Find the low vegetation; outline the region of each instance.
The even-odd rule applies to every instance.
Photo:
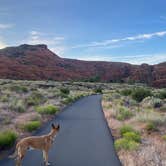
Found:
[[[4,131],[1,131],[0,134],[0,150],[6,149],[7,148],[13,146],[17,138],[17,134],[15,132],[8,130]]]
[[[59,108],[55,107],[57,106],[51,105],[46,105],[44,106],[39,106],[35,108],[36,111],[41,114],[54,114],[59,111]]]
[[[103,110],[106,118],[115,140],[114,144],[120,160],[121,160],[122,165],[126,166],[130,165],[134,166],[138,166],[147,165],[147,166],[154,165],[165,165],[166,161],[166,150],[165,152],[166,144],[166,108],[166,101],[165,99],[166,89],[156,89],[144,86],[138,85],[134,85],[116,86],[112,87],[112,89],[103,95],[103,102],[102,100]]]
[[[40,127],[46,122],[52,118],[62,109],[67,105],[79,99],[84,96],[86,96],[94,93],[94,88],[94,84],[90,83],[86,83],[76,82],[78,83],[70,82],[66,82],[44,81],[25,81],[17,80],[19,81],[13,80],[0,80],[0,94],[1,92],[0,101],[0,127],[1,125],[0,132],[0,157],[4,152],[3,150],[11,147],[14,145],[16,138],[24,137],[32,134],[32,132],[36,130]],[[96,87],[100,87],[100,83],[99,85],[95,86]]]
[[[37,129],[41,126],[41,122],[39,121],[33,121],[26,123],[23,127],[24,130],[30,132],[31,132]]]

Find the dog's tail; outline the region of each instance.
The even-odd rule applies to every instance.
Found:
[[[8,158],[16,158],[18,153],[18,148],[20,147],[16,146],[15,152],[11,155],[10,154]]]
[[[12,159],[17,157],[17,151],[15,151],[11,156],[10,154],[8,158],[11,158]]]

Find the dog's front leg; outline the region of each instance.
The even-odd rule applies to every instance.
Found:
[[[48,151],[44,150],[43,153],[43,155],[45,166],[49,166],[50,164],[48,161]]]

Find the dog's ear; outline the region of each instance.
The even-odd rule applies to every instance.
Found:
[[[58,131],[60,129],[60,125],[58,124],[56,128]]]
[[[52,125],[51,125],[54,130],[56,128],[53,122]]]

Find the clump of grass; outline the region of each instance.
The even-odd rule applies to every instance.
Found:
[[[162,106],[161,108],[160,106],[160,111],[162,112],[166,112],[166,106]]]
[[[132,117],[133,115],[133,114],[129,109],[124,107],[120,107],[117,111],[116,116],[115,118],[121,121],[126,120]]]
[[[166,116],[162,116],[160,113],[156,112],[155,112],[152,110],[144,110],[144,112],[141,112],[137,113],[136,117],[135,117],[138,121],[142,122],[146,122],[146,123],[150,122],[156,124],[154,125],[159,126],[166,125]]]
[[[44,102],[45,101],[45,97],[39,92],[36,91],[32,92],[32,94],[25,100],[27,104],[27,105],[32,106],[38,105]]]
[[[127,125],[123,125],[120,129],[120,133],[122,137],[125,133],[130,132],[135,132],[135,131],[131,126]]]
[[[123,149],[124,150],[132,151],[138,149],[139,145],[140,144],[134,141],[130,140],[129,140],[125,138],[121,138],[121,139],[116,140],[114,144],[115,145],[115,149],[118,151]]]
[[[163,104],[161,99],[157,98],[152,96],[153,97],[147,97],[143,100],[141,104],[145,107],[149,108],[147,107],[152,108],[153,107],[154,108],[158,108],[162,106],[162,104]]]
[[[154,122],[151,121],[147,123],[146,126],[146,130],[149,132],[157,131],[158,130],[157,127]]]
[[[132,98],[138,102],[141,102],[145,97],[152,96],[152,94],[150,90],[143,88],[137,88],[133,90],[131,96],[132,94]]]
[[[133,131],[131,132],[127,132],[123,134],[123,137],[127,139],[127,140],[131,140],[136,142],[140,142],[141,141],[141,137],[139,133],[140,132]]]
[[[8,102],[9,100],[9,96],[10,95],[7,94],[3,95],[0,99],[1,102]]]
[[[9,103],[9,108],[12,110],[17,112],[22,113],[26,111],[26,107],[24,101],[16,98],[12,98],[14,99]]]
[[[164,90],[160,91],[157,95],[157,97],[159,97],[161,99],[166,99],[166,90]]]
[[[9,90],[14,91],[18,93],[27,93],[28,92],[28,88],[24,86],[18,85],[14,85],[9,88],[11,89]]]
[[[13,146],[17,138],[17,134],[15,132],[8,130],[0,132],[0,149],[3,149]]]
[[[54,114],[59,111],[59,108],[55,107],[57,106],[51,105],[47,105],[45,106],[39,106],[35,108],[36,111],[41,114]]]
[[[123,149],[124,150],[129,150],[127,151],[136,150],[138,148],[141,141],[141,137],[139,132],[133,129],[131,126],[125,125],[126,126],[122,126],[120,129],[120,133],[122,137],[122,138],[119,139],[115,141],[114,146],[115,144],[115,149],[118,151]]]
[[[102,88],[98,88],[94,89],[94,92],[97,93],[102,94]]]
[[[60,91],[63,95],[64,94],[69,95],[70,94],[70,90],[67,88],[61,88]]]
[[[120,93],[125,96],[127,96],[131,95],[132,91],[132,89],[123,89],[123,91],[122,89]]]
[[[71,97],[68,97],[64,99],[63,102],[65,104],[69,104],[73,102],[75,100]]]
[[[164,135],[162,136],[163,140],[165,140],[166,142],[166,135]]]
[[[37,129],[41,126],[41,122],[39,121],[30,121],[32,122],[27,122],[29,123],[25,124],[23,128],[25,128],[23,129],[29,132],[31,132]]]

